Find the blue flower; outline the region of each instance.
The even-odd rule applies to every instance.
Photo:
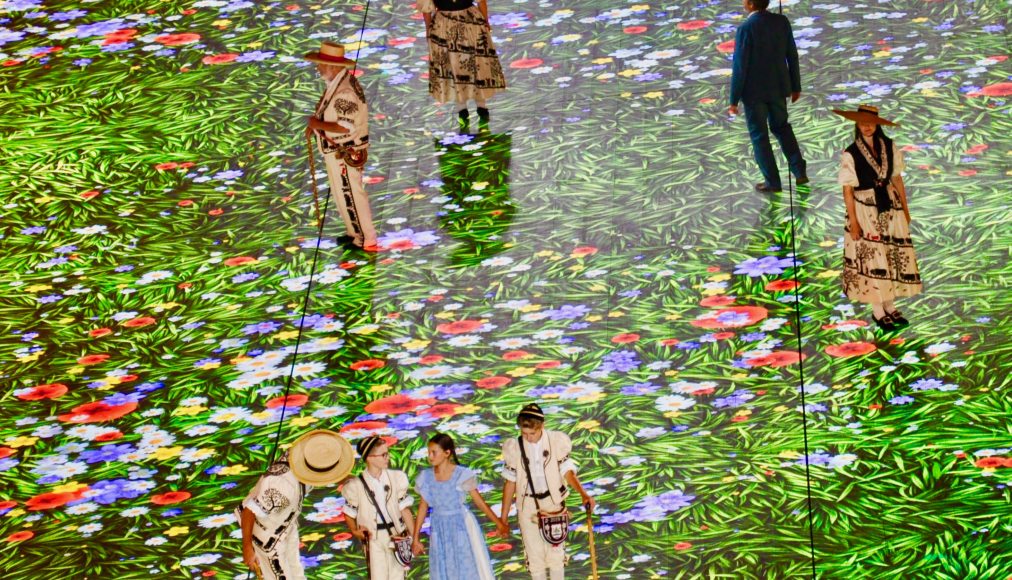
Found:
[[[735,274],[745,274],[751,277],[758,277],[764,275],[782,274],[786,268],[794,267],[796,261],[792,258],[781,258],[774,256],[766,256],[762,258],[750,258],[736,266]]]
[[[573,319],[585,316],[591,312],[590,308],[584,305],[574,305],[566,304],[558,308],[545,311],[544,312],[550,320],[554,320]]]
[[[80,455],[80,459],[90,464],[104,462],[110,462],[115,461],[122,455],[136,451],[136,448],[130,444],[121,444],[119,445],[107,445],[96,450],[89,450],[83,451]]]
[[[609,353],[603,357],[599,370],[610,372],[612,371],[621,372],[629,372],[640,366],[641,362],[638,358],[635,352],[627,350],[615,351]]]
[[[268,334],[277,330],[281,327],[281,324],[273,321],[264,322],[248,325],[243,328],[243,333],[247,335],[254,334]]]
[[[911,403],[915,401],[913,397],[902,395],[891,398],[888,402],[895,405],[903,405]]]

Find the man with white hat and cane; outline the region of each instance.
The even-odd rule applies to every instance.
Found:
[[[345,46],[324,40],[319,51],[304,55],[305,59],[316,64],[318,72],[327,81],[327,86],[317,105],[313,115],[307,118],[306,136],[309,141],[315,136],[317,146],[324,157],[332,194],[346,228],[346,234],[342,240],[368,252],[378,251],[377,236],[367,195],[364,188],[362,170],[366,162],[369,142],[368,129],[368,110],[363,89],[352,72],[356,62],[345,57]],[[310,167],[314,170],[313,157],[310,149]],[[315,170],[313,178],[315,196]]]
[[[300,437],[280,459],[274,462],[260,478],[237,510],[242,532],[243,561],[262,580],[306,580],[299,554],[298,520],[304,496],[314,487],[337,484],[346,478],[354,466],[354,453],[349,443],[338,434],[327,430],[317,430]]]

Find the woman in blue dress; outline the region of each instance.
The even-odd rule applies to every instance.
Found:
[[[413,549],[416,555],[424,551],[419,534],[429,508],[433,508],[430,517],[430,545],[429,567],[431,580],[491,580],[495,578],[483,533],[475,516],[465,505],[465,499],[469,494],[477,507],[496,525],[499,536],[508,537],[509,529],[495,514],[477,490],[477,473],[458,464],[454,442],[447,434],[437,434],[428,442],[428,459],[432,467],[419,475],[415,487],[421,498],[415,524]]]

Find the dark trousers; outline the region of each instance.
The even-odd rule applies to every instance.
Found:
[[[782,184],[769,137],[771,131],[777,139],[795,177],[806,176],[806,163],[803,158],[798,143],[788,119],[786,99],[775,99],[770,101],[760,101],[744,105],[745,116],[755,159],[764,177],[765,184],[779,190]]]

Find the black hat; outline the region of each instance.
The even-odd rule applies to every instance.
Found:
[[[523,406],[518,415],[518,421],[528,417],[542,422],[546,419],[544,413],[539,405],[535,403],[530,403]]]
[[[356,449],[363,460],[369,456],[373,449],[381,445],[385,444],[385,440],[383,438],[375,436],[370,436],[360,440],[357,444]]]

